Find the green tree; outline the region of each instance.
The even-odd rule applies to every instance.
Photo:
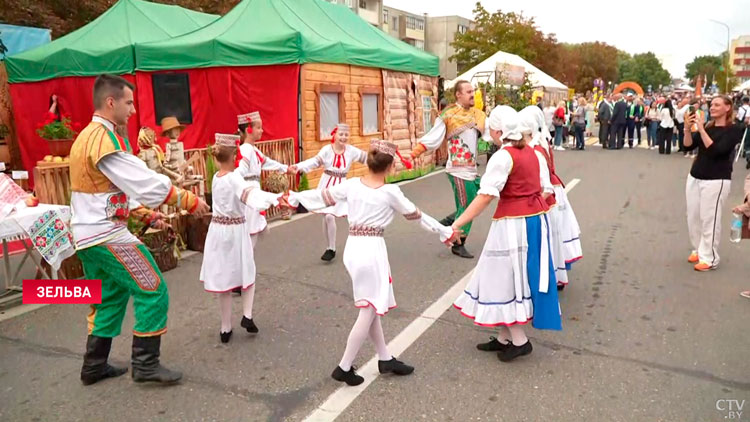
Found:
[[[699,56],[694,58],[691,62],[686,65],[686,71],[685,76],[694,83],[696,76],[705,76],[708,81],[712,81],[722,65],[722,58],[718,55],[708,55],[706,56]]]
[[[598,78],[608,81],[616,81],[618,73],[617,58],[618,52],[616,48],[605,43],[593,42],[577,44],[563,44],[563,55],[561,69],[557,78],[578,92],[585,92],[593,88],[593,81]]]
[[[729,62],[729,55],[724,51],[721,56],[721,61],[722,63],[716,73],[716,83],[721,93],[729,93],[733,88],[739,84],[739,82]]]
[[[558,44],[554,34],[545,35],[537,27],[534,19],[514,12],[505,13],[500,10],[493,13],[489,12],[477,1],[474,11],[475,27],[463,34],[457,34],[455,41],[451,44],[457,51],[450,59],[462,64],[466,68],[472,67],[484,60],[499,50],[520,56],[546,72],[554,74],[559,61],[557,55]]]
[[[645,89],[650,85],[655,89],[660,85],[667,85],[671,83],[671,77],[668,71],[664,69],[658,58],[651,52],[636,54],[631,58],[625,53],[620,55],[621,60],[618,64],[620,74],[619,81],[632,81],[636,82]]]

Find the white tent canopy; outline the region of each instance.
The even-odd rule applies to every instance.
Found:
[[[479,82],[485,82],[494,83],[495,71],[499,65],[519,66],[524,68],[525,72],[529,73],[529,79],[533,88],[542,88],[554,90],[568,90],[567,86],[556,80],[519,56],[501,51],[499,51],[483,61],[469,70],[460,75],[455,79],[444,83],[445,90],[451,88],[459,80],[466,80],[475,83],[472,79],[475,78]]]
[[[747,81],[746,81],[734,89],[734,91],[739,91],[750,90],[750,80],[749,80]]]
[[[675,88],[675,90],[684,91],[693,92],[696,90],[689,85],[685,83],[684,83]]]

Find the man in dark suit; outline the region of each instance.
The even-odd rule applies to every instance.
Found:
[[[615,94],[615,103],[613,109],[613,114],[611,122],[610,143],[610,149],[622,149],[624,145],[624,139],[627,120],[627,105],[623,99],[621,94]]]
[[[612,110],[613,110],[610,96],[608,96],[602,100],[599,106],[597,117],[600,126],[599,129],[599,141],[603,148],[608,149],[608,139],[610,131],[610,122],[612,118]]]

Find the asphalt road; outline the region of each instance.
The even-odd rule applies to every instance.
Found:
[[[585,150],[557,153],[558,171],[565,181],[581,179],[569,195],[582,228],[584,259],[574,266],[569,287],[562,294],[563,332],[529,331],[535,351],[529,356],[507,364],[474,348],[476,343],[485,341],[494,331],[477,327],[453,309],[447,311],[399,356],[418,369],[410,377],[378,377],[339,415],[338,421],[727,421],[730,400],[750,402],[750,337],[746,333],[750,302],[737,294],[750,286],[747,261],[749,244],[731,245],[724,230],[721,268],[709,273],[696,273],[686,261],[689,249],[685,219],[684,181],[691,162],[680,155],[664,156],[645,149],[606,151],[592,145]],[[261,332],[254,338],[240,331],[241,298],[235,298],[235,334],[228,346],[220,344],[218,305],[197,280],[202,254],[186,258],[178,268],[165,274],[170,290],[169,333],[163,337],[162,362],[187,374],[180,385],[167,388],[134,384],[128,375],[87,387],[80,385],[79,374],[86,334],[86,306],[47,306],[0,322],[0,421],[300,421],[310,414],[341,386],[329,377],[339,360],[357,311],[352,305],[350,281],[339,257],[329,265],[319,260],[324,248],[320,216],[309,216],[275,228],[262,239],[255,254],[259,272],[254,315]],[[416,224],[397,218],[386,233],[398,306],[382,320],[388,342],[472,269],[477,260],[459,259]],[[453,201],[446,175],[436,174],[401,188],[423,211],[439,218],[452,211]],[[115,340],[111,360],[122,365],[129,362],[132,312],[127,315],[122,336]],[[489,229],[489,210],[475,222],[467,247],[478,255]],[[740,201],[744,167],[737,165],[730,203]],[[355,365],[363,365],[375,354],[369,343],[360,353]],[[344,250],[346,221],[339,221],[338,250]],[[749,404],[739,419],[750,420]],[[724,213],[724,227],[728,227],[730,211]]]

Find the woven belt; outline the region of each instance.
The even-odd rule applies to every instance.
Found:
[[[378,237],[383,237],[385,228],[381,227],[357,226],[350,226],[349,231],[350,236],[355,236]]]
[[[244,216],[238,217],[215,216],[213,216],[211,222],[214,223],[224,225],[233,225],[244,224],[246,220]]]
[[[346,178],[347,174],[347,172],[340,172],[326,169],[324,172],[327,175],[332,176],[330,177]]]
[[[249,181],[260,181],[260,176],[253,175],[249,175],[244,177],[244,180]]]

